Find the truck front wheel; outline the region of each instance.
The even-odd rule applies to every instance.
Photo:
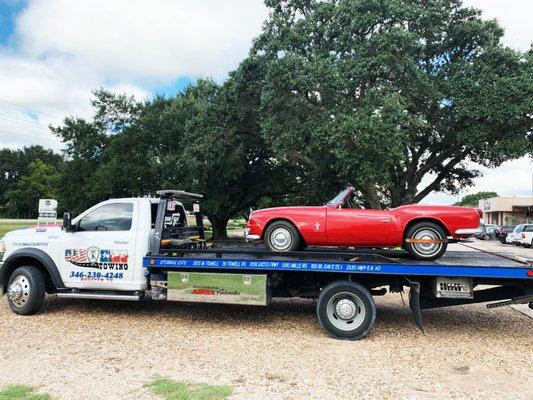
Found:
[[[31,266],[23,266],[18,268],[12,273],[8,282],[7,297],[9,305],[13,312],[22,315],[28,315],[35,314],[41,307],[44,301],[45,293],[45,285],[44,278],[41,272],[38,268]]]
[[[338,281],[330,284],[323,289],[318,297],[317,306],[317,316],[321,325],[326,331],[331,336],[338,339],[355,340],[363,338],[370,332],[373,327],[376,316],[376,307],[371,294],[365,287],[356,283],[347,281]]]

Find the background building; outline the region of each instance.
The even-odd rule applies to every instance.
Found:
[[[479,206],[483,211],[483,218],[486,223],[502,225],[505,224],[516,224],[528,221],[528,222],[533,221],[533,197],[493,197],[479,201]]]

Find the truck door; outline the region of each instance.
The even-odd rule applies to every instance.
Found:
[[[138,212],[138,204],[125,201],[113,201],[115,202],[100,205],[84,214],[75,224],[76,228],[75,232],[66,234],[59,244],[59,254],[61,275],[66,286],[82,288],[128,290],[125,286],[132,282],[134,274],[134,261]]]

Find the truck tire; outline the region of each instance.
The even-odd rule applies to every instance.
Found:
[[[296,251],[299,249],[301,241],[300,235],[296,227],[288,221],[275,221],[267,227],[264,236],[264,241],[266,246],[269,251],[278,252],[283,252]]]
[[[356,340],[364,338],[373,328],[376,316],[376,307],[372,295],[366,288],[359,284],[347,281],[336,281],[325,287],[321,292],[318,298],[316,312],[320,324],[329,335],[337,339],[352,340]]]
[[[22,315],[31,315],[36,313],[43,305],[45,294],[45,285],[44,278],[41,272],[38,268],[31,266],[23,266],[16,269],[11,275],[8,282],[7,298],[10,307],[13,312]]]
[[[447,248],[447,235],[443,228],[438,224],[428,221],[421,221],[411,226],[407,231],[405,237],[406,239],[421,240],[426,240],[424,239],[442,241],[439,243],[427,243],[405,242],[405,248],[413,258],[420,260],[431,261],[439,258],[443,255]]]

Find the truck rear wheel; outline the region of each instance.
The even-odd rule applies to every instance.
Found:
[[[13,312],[22,315],[28,315],[35,314],[43,305],[45,294],[45,284],[43,275],[36,267],[30,266],[24,266],[18,268],[12,273],[8,282],[7,298],[9,305]]]
[[[323,289],[318,297],[317,306],[317,316],[321,325],[329,335],[337,339],[354,340],[364,338],[373,328],[376,316],[376,307],[371,294],[366,288],[356,283],[347,281],[338,281],[330,284]]]

